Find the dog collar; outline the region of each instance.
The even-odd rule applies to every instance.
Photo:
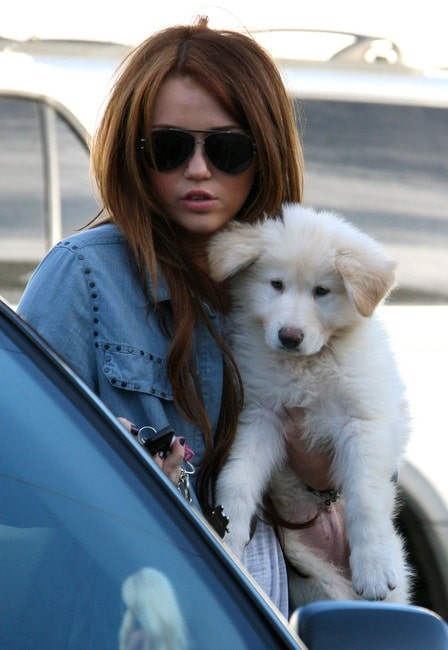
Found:
[[[308,491],[322,500],[323,504],[328,508],[333,503],[340,499],[341,495],[340,489],[336,488],[325,490],[319,490],[315,489],[310,486],[307,486]]]

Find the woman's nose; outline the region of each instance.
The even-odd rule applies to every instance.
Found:
[[[196,141],[195,144],[194,149],[191,155],[188,159],[185,169],[185,176],[194,178],[201,177],[209,177],[211,174],[209,161],[205,153],[204,144],[202,141]]]

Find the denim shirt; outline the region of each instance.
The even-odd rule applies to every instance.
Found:
[[[170,424],[178,435],[183,435],[196,454],[194,461],[198,465],[204,453],[204,441],[201,431],[182,418],[174,407],[172,389],[167,374],[167,357],[170,341],[160,327],[154,312],[155,303],[169,311],[170,296],[161,276],[155,297],[148,279],[149,293],[153,302],[149,305],[141,285],[136,265],[120,230],[111,223],[72,236],[57,244],[42,261],[31,278],[19,304],[18,311],[45,339],[102,400],[116,416],[126,417],[138,426],[150,425],[158,429]],[[194,346],[197,377],[213,430],[216,431],[222,396],[222,356],[219,347],[204,324],[196,326]],[[222,332],[222,318],[208,308],[214,326]]]
[[[169,310],[170,298],[163,277],[159,278],[156,297],[148,280],[148,290],[152,300],[150,306],[142,289],[136,265],[120,231],[115,225],[107,224],[75,235],[57,244],[42,261],[32,276],[18,306],[18,312],[39,332],[117,417],[125,417],[139,426],[149,425],[159,428],[170,424],[178,435],[183,435],[195,453],[193,463],[197,466],[202,459],[205,446],[201,431],[183,419],[174,408],[172,390],[167,374],[167,355],[170,342],[160,327],[154,312],[154,304]],[[256,533],[247,547],[243,561],[250,572],[284,615],[288,617],[288,593],[285,561],[273,528],[260,521],[257,526]],[[194,340],[197,377],[212,427],[215,433],[222,399],[222,353],[205,325],[201,324],[196,327]],[[224,319],[208,309],[213,326],[224,335]]]

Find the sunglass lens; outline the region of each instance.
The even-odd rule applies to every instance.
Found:
[[[227,173],[236,175],[245,171],[251,165],[254,155],[254,145],[248,136],[240,133],[218,132],[208,133],[204,140],[205,153],[213,165],[218,169]],[[196,140],[192,134],[186,131],[166,129],[152,131],[149,149],[145,149],[146,158],[149,165],[160,172],[174,170],[183,164],[193,152]]]
[[[151,133],[151,150],[147,152],[147,156],[149,164],[160,172],[172,170],[180,166],[191,154],[194,148],[194,138],[190,133],[178,131],[156,130]]]
[[[214,166],[220,170],[230,174],[239,174],[246,170],[252,162],[254,155],[254,145],[248,136],[238,133],[214,133],[207,136],[205,143],[205,150],[208,157]]]

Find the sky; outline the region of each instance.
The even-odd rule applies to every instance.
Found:
[[[406,62],[413,66],[417,61],[419,66],[448,65],[448,40],[446,36],[445,0],[428,0],[410,5],[409,0],[378,0],[368,3],[357,0],[316,0],[304,2],[285,0],[272,0],[268,4],[250,0],[228,0],[207,4],[197,0],[125,0],[120,3],[107,0],[78,0],[71,4],[61,0],[0,0],[1,16],[0,35],[26,39],[31,36],[81,38],[122,41],[134,44],[144,39],[154,30],[176,23],[192,22],[197,15],[205,14],[209,16],[211,26],[252,30],[259,26],[342,30],[377,35],[394,39],[402,49]]]

